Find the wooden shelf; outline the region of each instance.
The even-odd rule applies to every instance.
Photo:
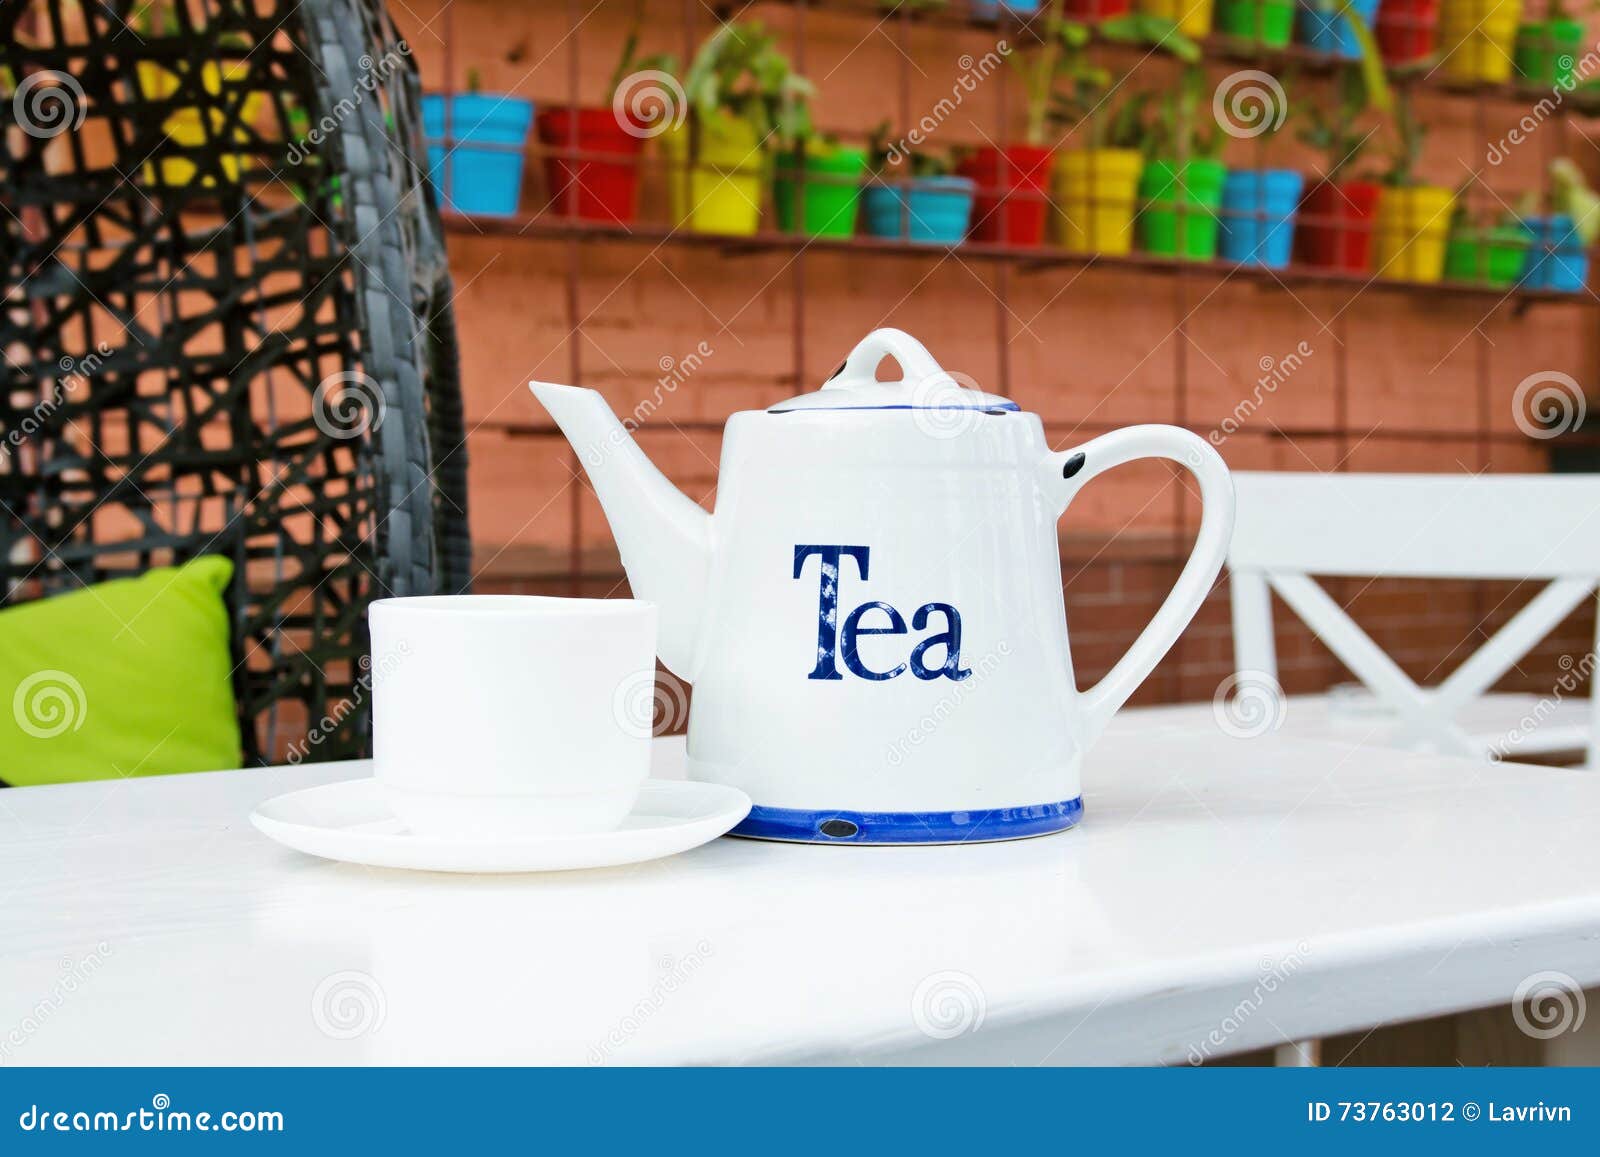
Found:
[[[891,26],[904,19],[909,25],[1001,33],[1038,44],[1045,11],[983,16],[962,0],[955,0],[947,8],[930,10],[898,9],[877,0],[768,0],[783,6],[852,16]],[[1277,47],[1215,31],[1199,41],[1204,59],[1214,63],[1251,63],[1272,68],[1292,67],[1299,73],[1331,74],[1356,62],[1297,43]],[[1436,70],[1411,67],[1385,69],[1392,85],[1459,95],[1482,95],[1491,99],[1522,103],[1551,95],[1551,85],[1469,82],[1448,77]],[[1562,95],[1564,105],[1580,115],[1600,116],[1600,88],[1588,92],[1580,88]],[[1146,54],[1146,47],[1109,40],[1094,35],[1094,22],[1069,16],[1069,20],[1089,27],[1094,45],[1101,50]],[[708,6],[722,20],[735,19],[745,5],[725,2]]]
[[[712,249],[729,256],[809,252],[856,254],[871,257],[929,258],[953,255],[965,261],[1004,264],[1026,273],[1059,268],[1097,268],[1242,279],[1277,285],[1311,285],[1478,298],[1489,303],[1510,302],[1520,307],[1541,303],[1583,304],[1593,299],[1585,293],[1508,289],[1466,282],[1423,282],[1376,278],[1371,275],[1295,265],[1277,270],[1220,260],[1188,261],[1139,253],[1121,256],[1075,254],[1058,248],[966,242],[956,247],[875,237],[815,238],[793,233],[764,232],[743,236],[697,233],[648,224],[628,226],[569,219],[547,213],[508,217],[465,215],[446,212],[443,217],[447,231],[455,234],[548,240],[568,240]]]

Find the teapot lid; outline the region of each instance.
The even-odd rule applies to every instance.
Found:
[[[957,410],[1016,411],[1020,408],[1013,400],[973,388],[965,378],[943,371],[920,342],[899,329],[885,328],[873,331],[857,345],[833,376],[818,390],[781,401],[768,408],[769,413],[785,413],[800,410]],[[898,381],[878,381],[876,375],[879,364],[888,357],[899,364],[903,378]]]

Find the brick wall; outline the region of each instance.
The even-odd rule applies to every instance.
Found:
[[[756,408],[815,385],[870,327],[890,323],[923,337],[946,368],[963,371],[1043,416],[1051,443],[1061,448],[1132,421],[1178,422],[1206,435],[1219,429],[1267,370],[1304,343],[1311,352],[1219,448],[1235,469],[1544,471],[1546,448],[1518,432],[1511,395],[1528,374],[1556,369],[1590,381],[1597,352],[1591,305],[1537,305],[1521,313],[1491,298],[1300,283],[1286,285],[1104,267],[1023,270],[947,258],[743,251],[597,241],[573,242],[455,232],[449,239],[462,329],[480,589],[597,594],[626,590],[605,522],[573,459],[523,387],[529,378],[582,382],[625,413],[658,390],[664,358],[681,360],[702,342],[712,351],[646,422],[639,439],[654,461],[693,498],[714,504],[720,423],[735,409]],[[1079,677],[1096,679],[1126,647],[1170,585],[1196,516],[1188,491],[1165,465],[1130,466],[1090,485],[1063,524],[1063,563]],[[393,7],[431,89],[463,84],[469,64],[489,89],[562,104],[573,76],[586,103],[602,103],[632,2],[515,4],[502,0],[411,0]],[[812,10],[805,18],[804,69],[818,83],[817,120],[827,128],[861,133],[886,116],[921,116],[961,73],[961,58],[993,47],[993,32],[916,28],[900,43],[895,23]],[[1429,584],[1333,582],[1330,589],[1413,676],[1437,680],[1533,593],[1496,584]],[[1422,171],[1433,181],[1455,185],[1526,109],[1507,99],[1479,102],[1420,89],[1419,110],[1431,128]],[[1137,701],[1208,698],[1231,665],[1226,587],[1222,585]],[[1488,178],[1507,203],[1534,186],[1549,156],[1594,157],[1573,128],[1551,120]],[[1004,104],[1015,132],[1021,97],[1002,69],[939,129],[939,143],[976,143],[996,136]],[[1290,691],[1309,691],[1349,677],[1281,605],[1278,612],[1283,681]],[[1557,655],[1587,651],[1594,627],[1589,606],[1507,678],[1507,685],[1547,691],[1558,677]],[[644,50],[676,50],[711,27],[702,5],[687,33],[679,2],[650,4]],[[1285,132],[1271,146],[1271,163],[1305,167],[1308,160]],[[530,212],[542,205],[542,174],[530,160],[523,199]],[[749,13],[789,29],[792,7],[757,3]],[[647,179],[645,214],[662,220],[660,175]],[[1317,99],[1317,79],[1295,86],[1293,100]]]

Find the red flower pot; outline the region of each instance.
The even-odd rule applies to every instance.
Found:
[[[1312,187],[1301,201],[1296,231],[1297,255],[1300,261],[1316,267],[1360,273],[1370,268],[1373,249],[1373,238],[1380,186],[1370,182],[1322,182]]]
[[[563,216],[576,215],[579,219],[616,224],[632,222],[636,218],[639,163],[644,138],[624,128],[610,107],[604,108],[554,108],[541,111],[536,118],[538,136],[545,149],[544,168],[552,212]]]
[[[1131,0],[1067,0],[1065,7],[1065,15],[1072,20],[1097,21],[1127,14],[1131,9]]]
[[[960,174],[973,180],[977,187],[971,235],[973,240],[1023,246],[1039,246],[1043,240],[1050,207],[1047,197],[1053,153],[1048,147],[1013,145],[1003,150],[987,145],[961,163]]]
[[[1411,63],[1431,56],[1434,52],[1440,0],[1381,0],[1375,30],[1383,61],[1392,65]]]

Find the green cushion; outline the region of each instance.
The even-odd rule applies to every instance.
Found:
[[[0,780],[20,786],[231,768],[241,763],[240,733],[232,688],[229,614],[222,596],[234,569],[228,559],[207,555],[176,568],[158,568],[136,578],[114,580],[0,611]]]

